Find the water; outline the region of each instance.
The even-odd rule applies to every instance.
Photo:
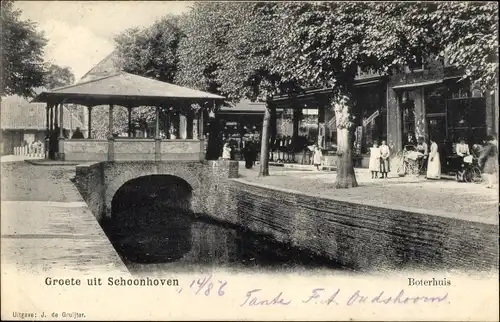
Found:
[[[218,222],[205,215],[195,215],[175,209],[158,208],[156,204],[140,208],[130,209],[126,215],[121,214],[121,221],[109,222],[103,226],[113,245],[123,260],[130,272],[134,274],[151,274],[176,271],[204,271],[214,268],[232,271],[259,271],[267,270],[274,271],[278,270],[297,271],[305,269],[321,268],[326,269],[337,269],[341,268],[336,262],[276,241],[271,237],[258,234],[230,224]]]

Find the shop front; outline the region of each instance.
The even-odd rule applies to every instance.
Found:
[[[423,82],[398,85],[391,88],[396,98],[396,104],[390,106],[393,122],[389,122],[388,135],[397,139],[394,150],[401,150],[404,146],[412,143],[410,138],[418,139],[423,138],[429,145],[430,139],[437,143],[444,172],[453,171],[453,165],[449,160],[455,156],[455,145],[462,139],[468,144],[471,151],[474,144],[481,144],[488,134],[494,134],[495,123],[494,119],[495,109],[490,100],[479,91],[472,88],[469,82],[460,80],[460,76],[447,79],[430,80]]]

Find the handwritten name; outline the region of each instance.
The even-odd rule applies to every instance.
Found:
[[[398,295],[394,297],[386,295],[384,290],[377,295],[371,299],[367,296],[363,296],[360,290],[358,290],[353,294],[349,297],[346,304],[349,306],[357,304],[363,304],[367,303],[376,304],[410,304],[433,303],[440,303],[446,301],[448,297],[448,293],[438,296],[406,296],[403,288],[398,294]]]
[[[308,305],[314,304],[325,305],[345,305],[349,306],[358,305],[375,305],[379,304],[386,305],[412,305],[421,304],[444,303],[449,303],[448,297],[448,293],[433,296],[425,295],[413,296],[405,295],[405,289],[400,290],[397,294],[387,294],[386,291],[381,291],[376,295],[366,295],[360,290],[356,290],[354,293],[350,292],[343,292],[339,289],[328,290],[324,288],[315,288],[299,302]],[[282,292],[274,293],[270,296],[263,289],[252,289],[246,293],[244,298],[240,305],[241,307],[246,306],[252,307],[273,306],[286,306],[291,304],[292,300]]]
[[[280,292],[271,299],[264,299],[260,292],[263,290],[259,289],[254,289],[246,293],[246,298],[243,303],[240,304],[241,307],[246,306],[261,306],[284,305],[289,305],[292,301],[282,298],[284,292]]]

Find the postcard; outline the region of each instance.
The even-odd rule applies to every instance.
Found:
[[[2,10],[1,183],[1,320],[65,321],[174,320],[499,321],[498,72],[498,4],[494,2],[365,2],[3,1]]]

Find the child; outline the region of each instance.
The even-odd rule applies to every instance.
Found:
[[[390,170],[389,163],[390,151],[389,146],[386,145],[386,141],[382,141],[382,143],[380,147],[381,158],[380,163],[381,168],[380,169],[381,174],[381,178],[387,178],[388,173]]]
[[[378,142],[374,140],[373,145],[370,149],[370,151],[369,170],[371,171],[372,179],[377,178],[378,178],[378,173],[380,169],[380,162],[381,154],[380,149],[378,146]]]
[[[230,160],[231,158],[231,148],[229,144],[230,143],[225,143],[223,147],[222,158],[224,160]]]
[[[321,163],[322,153],[321,149],[319,148],[317,144],[315,144],[313,150],[313,163],[317,170],[319,171],[319,167]]]

